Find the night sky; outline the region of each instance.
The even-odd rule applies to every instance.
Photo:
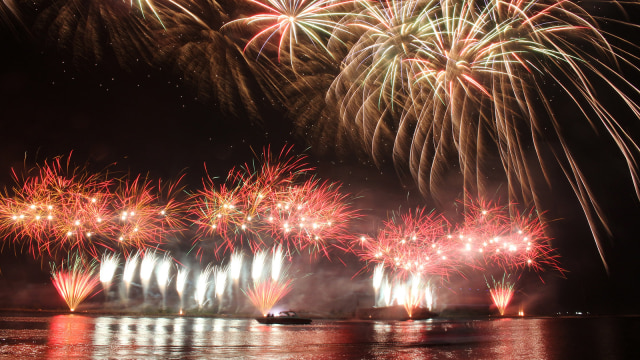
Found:
[[[169,65],[134,63],[130,69],[124,69],[107,56],[101,61],[80,62],[68,53],[49,45],[35,33],[28,37],[18,25],[5,26],[0,31],[2,49],[0,59],[0,187],[9,189],[12,185],[11,168],[22,169],[23,165],[71,153],[72,162],[99,170],[109,166],[117,170],[173,181],[185,173],[185,185],[195,188],[201,185],[205,162],[210,175],[224,177],[231,168],[251,160],[267,146],[275,150],[291,144],[297,153],[306,153],[320,178],[343,183],[343,190],[358,196],[355,205],[361,207],[372,218],[371,225],[392,211],[418,206],[433,206],[410,185],[401,182],[391,168],[378,169],[367,160],[345,151],[334,153],[313,150],[316,145],[297,131],[288,113],[277,104],[264,113],[261,123],[240,112],[233,114],[220,109],[218,102],[203,97]],[[640,204],[634,194],[625,164],[610,143],[577,126],[570,135],[585,141],[578,142],[579,154],[585,165],[585,171],[608,219],[613,235],[602,237],[610,270],[606,272],[579,204],[558,169],[552,171],[553,184],[543,192],[542,203],[551,222],[548,229],[567,272],[564,278],[552,273],[541,274],[544,284],[536,274],[527,277],[519,286],[542,312],[573,311],[640,313],[640,280],[639,241],[636,229],[640,213]],[[0,258],[0,293],[7,297],[8,288],[23,283],[27,287],[48,282],[48,266],[25,254],[15,254],[16,249],[6,245]],[[470,279],[454,284],[463,292],[478,285]],[[637,121],[629,129],[631,136],[640,141],[640,128]],[[346,279],[353,275],[351,268],[344,273]],[[629,80],[636,81],[638,73],[631,73]],[[5,297],[0,303],[0,308],[8,303]],[[443,210],[452,211],[453,205]]]

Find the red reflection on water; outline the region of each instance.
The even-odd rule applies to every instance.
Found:
[[[93,332],[93,322],[91,318],[74,314],[60,315],[52,317],[47,344],[47,358],[66,358],[89,357],[91,354],[91,335]]]

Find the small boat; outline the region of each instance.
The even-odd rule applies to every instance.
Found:
[[[303,318],[299,317],[294,311],[282,311],[277,315],[269,314],[263,317],[257,318],[256,319],[259,323],[264,324],[286,324],[284,325],[293,324],[309,324],[313,321],[308,318]]]

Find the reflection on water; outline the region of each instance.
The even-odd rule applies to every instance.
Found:
[[[183,358],[187,357],[226,358],[234,357],[264,359],[273,358],[320,359],[349,358],[396,359],[434,358],[463,359],[617,359],[640,358],[640,352],[635,345],[640,339],[640,318],[633,317],[625,318],[606,317],[600,318],[516,318],[473,320],[453,320],[441,319],[426,321],[388,322],[348,321],[315,321],[310,325],[262,325],[251,319],[229,319],[181,317],[89,316],[78,314],[49,316],[15,315],[0,317],[0,358]]]

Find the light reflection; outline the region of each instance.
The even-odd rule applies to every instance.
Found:
[[[96,329],[93,329],[93,322],[91,318],[74,314],[62,315],[53,316],[51,320],[47,345],[47,358],[57,359],[66,358],[85,358],[90,356],[92,348],[91,334]]]

